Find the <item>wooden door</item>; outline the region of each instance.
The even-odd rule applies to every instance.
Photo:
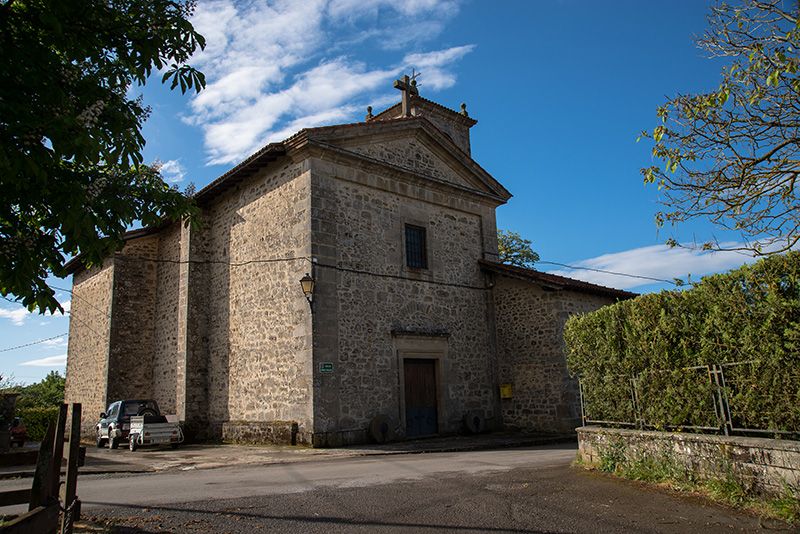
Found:
[[[438,421],[436,375],[435,359],[404,359],[404,366],[406,428],[406,435],[410,437],[430,435],[438,433]]]

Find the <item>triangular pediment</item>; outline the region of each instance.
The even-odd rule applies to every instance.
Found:
[[[309,141],[319,140],[353,154],[397,168],[401,168],[429,178],[434,181],[447,183],[459,188],[471,190],[506,200],[511,195],[491,176],[425,119],[410,119],[408,120],[354,125],[350,128],[328,131],[324,128],[309,131]]]

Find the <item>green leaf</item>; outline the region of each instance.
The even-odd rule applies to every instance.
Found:
[[[104,257],[123,245],[122,235],[134,221],[153,222],[193,215],[194,208],[190,200],[167,187],[160,178],[142,166],[144,139],[140,130],[150,111],[140,100],[128,99],[128,89],[134,82],[143,84],[154,68],[163,68],[166,58],[177,58],[162,75],[162,83],[180,84],[180,76],[188,76],[183,83],[200,91],[203,75],[184,63],[205,42],[186,18],[189,12],[170,0],[139,2],[104,2],[96,10],[74,0],[7,1],[0,20],[0,33],[3,37],[3,61],[0,70],[0,100],[3,104],[3,139],[0,145],[0,206],[13,207],[0,214],[0,233],[3,237],[0,286],[30,309],[54,310],[60,307],[46,281],[49,272],[64,276],[64,259],[79,254],[84,265],[100,265]],[[92,188],[102,180],[105,185]]]

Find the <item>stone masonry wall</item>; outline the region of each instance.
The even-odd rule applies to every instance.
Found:
[[[83,406],[82,431],[84,436],[94,437],[94,426],[100,413],[107,407],[107,399],[106,378],[107,380],[111,308],[113,291],[114,265],[113,259],[108,259],[101,266],[88,270],[80,270],[74,274],[70,317],[68,355],[66,377],[65,403],[81,402]]]
[[[593,311],[614,301],[610,298],[568,291],[548,291],[530,282],[497,275],[494,286],[495,318],[497,332],[499,383],[512,384],[514,398],[501,401],[503,422],[506,427],[535,431],[570,432],[580,425],[580,401],[577,381],[570,377],[566,363],[563,328],[569,315]]]
[[[424,110],[414,106],[412,114],[425,116],[429,120],[435,124],[437,128],[447,135],[457,146],[467,154],[470,154],[470,139],[469,128],[453,118],[450,114],[432,108]]]
[[[375,139],[369,143],[348,147],[349,150],[395,165],[441,180],[463,187],[475,188],[471,183],[443,161],[442,157],[438,155],[420,139],[400,138],[402,139]]]
[[[157,401],[162,412],[169,414],[177,414],[177,402],[178,388],[177,369],[179,354],[179,315],[178,310],[179,302],[180,266],[177,262],[180,258],[180,224],[174,224],[159,232],[157,289],[155,307],[153,374],[153,398]]]
[[[108,402],[128,398],[150,398],[153,393],[153,348],[154,312],[156,296],[157,265],[152,261],[158,253],[158,236],[147,236],[128,241],[121,252],[115,258],[114,291],[109,359]]]
[[[710,479],[735,480],[749,492],[778,496],[783,496],[787,490],[793,490],[795,498],[800,498],[800,441],[732,436],[723,436],[687,433],[677,433],[604,428],[590,426],[578,428],[579,456],[582,461],[590,465],[599,465],[605,461],[621,464],[646,460],[648,464],[670,464],[666,467],[684,469],[700,479]]]
[[[488,322],[489,293],[476,261],[483,256],[485,220],[488,216],[494,233],[494,207],[439,193],[331,162],[314,160],[312,176],[313,191],[312,206],[313,253],[320,263],[315,271],[314,354],[315,369],[321,362],[333,362],[336,372],[315,374],[315,443],[334,445],[351,438],[362,439],[371,418],[382,413],[401,421],[404,417],[399,378],[402,371],[393,332],[432,333],[446,338],[446,352],[439,365],[440,431],[444,433],[460,432],[465,412],[475,410],[496,421],[497,394],[495,390],[493,333]],[[404,228],[407,222],[427,228],[429,270],[410,270],[405,265]],[[414,165],[416,151],[408,151],[404,165]]]
[[[238,421],[245,426],[250,422],[297,421],[301,433],[311,426],[311,338],[310,309],[300,289],[299,281],[310,268],[310,177],[304,165],[284,160],[217,198],[204,209],[205,224],[198,239],[198,248],[206,251],[203,277],[206,281],[204,301],[192,300],[189,307],[196,312],[201,302],[207,319],[206,338],[208,354],[208,418],[213,428],[233,428]]]
[[[201,229],[183,227],[182,232],[185,243],[181,254],[191,257],[194,261],[186,265],[185,273],[187,280],[186,302],[185,345],[184,366],[186,370],[184,381],[181,416],[186,422],[187,436],[201,438],[213,438],[218,436],[213,428],[209,428],[209,382],[208,369],[209,364],[208,333],[209,285],[208,278],[209,266],[203,262],[209,257],[207,247],[208,239]]]
[[[446,110],[438,108],[439,107],[411,97],[411,114],[414,116],[423,116],[434,124],[438,129],[452,140],[455,145],[468,155],[471,153],[470,140],[470,132],[469,119],[463,119],[459,113],[455,115],[453,110]],[[401,117],[401,104],[399,103],[380,113],[380,120],[392,120]]]

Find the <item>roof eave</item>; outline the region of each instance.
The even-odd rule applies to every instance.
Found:
[[[532,282],[550,289],[573,291],[615,298],[619,300],[625,300],[637,297],[638,293],[603,286],[566,277],[542,272],[532,269],[522,268],[488,260],[478,259],[481,269],[513,278]]]
[[[210,183],[195,194],[193,198],[199,203],[204,203],[224,191],[230,188],[256,173],[260,169],[287,153],[285,144],[288,140],[286,142],[276,143],[270,143]],[[297,135],[305,131],[300,131]]]
[[[127,231],[123,234],[122,239],[127,241],[156,234],[171,223],[170,221],[163,221],[165,222],[151,226]],[[81,260],[81,254],[77,254],[64,264],[64,269],[67,275],[71,275],[76,273],[84,266]],[[112,255],[108,257],[113,257],[113,253]]]

